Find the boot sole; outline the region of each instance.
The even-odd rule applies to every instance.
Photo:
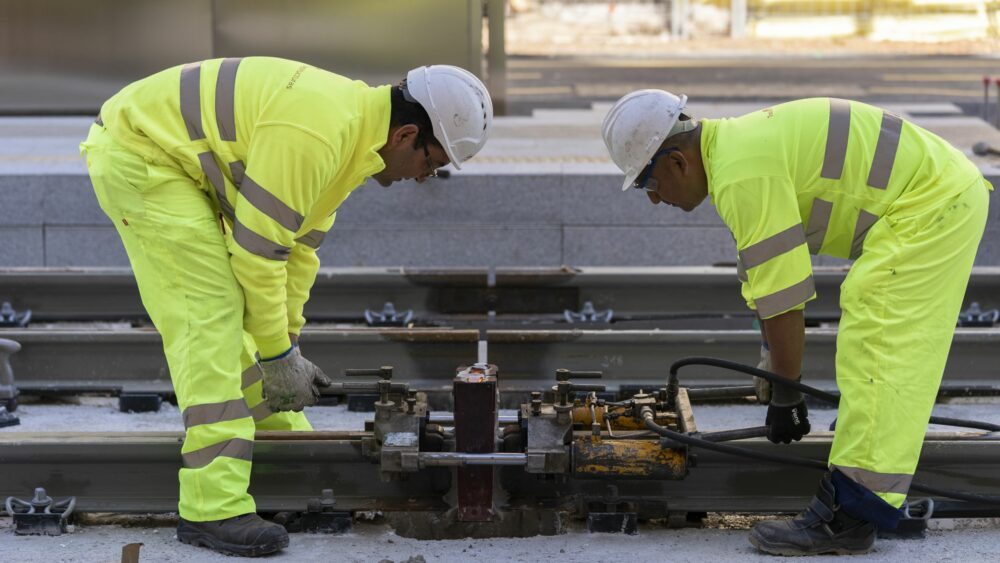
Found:
[[[180,542],[198,547],[204,547],[226,555],[233,555],[247,557],[256,557],[271,554],[281,550],[289,545],[289,541],[287,537],[280,541],[268,544],[248,546],[224,542],[208,534],[201,532],[183,532],[178,531],[177,536]]]
[[[752,545],[760,551],[767,554],[783,556],[803,556],[826,555],[858,555],[870,552],[873,546],[854,548],[848,548],[844,547],[813,550],[805,550],[799,547],[783,544],[769,544],[764,542],[754,534],[752,532],[749,536],[749,540]]]

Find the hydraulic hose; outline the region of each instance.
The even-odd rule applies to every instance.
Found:
[[[676,379],[678,370],[682,367],[690,365],[706,365],[724,368],[763,378],[773,383],[787,386],[837,406],[840,400],[839,396],[788,379],[778,375],[755,367],[721,359],[705,357],[689,357],[677,361],[670,367],[670,374],[672,379]],[[1000,425],[985,422],[943,417],[931,416],[930,423],[948,426],[977,429],[995,432],[1000,430]]]
[[[652,412],[643,412],[643,418],[646,427],[657,434],[680,443],[726,454],[764,461],[792,465],[824,471],[829,469],[828,464],[822,461],[756,451],[701,439],[693,436],[667,429],[655,423]],[[691,357],[682,359],[671,365],[670,372],[671,383],[678,384],[677,372],[682,367],[689,365],[709,365],[729,369],[764,378],[773,383],[788,385],[805,393],[834,404],[839,404],[839,397],[787,379],[767,371],[730,361],[705,357]],[[910,489],[920,492],[965,501],[992,504],[1000,504],[1000,496],[975,494],[935,487],[916,482],[911,482]],[[931,417],[931,422],[947,425],[974,428],[992,431],[1000,430],[1000,426],[978,421],[968,421],[956,419]],[[936,419],[949,422],[935,422]]]

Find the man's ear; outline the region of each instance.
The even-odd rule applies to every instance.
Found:
[[[671,163],[681,175],[685,175],[687,173],[690,164],[685,154],[681,151],[676,151],[669,154],[669,156]]]
[[[413,124],[405,124],[390,130],[388,141],[388,144],[395,147],[411,143],[419,132],[419,127]]]

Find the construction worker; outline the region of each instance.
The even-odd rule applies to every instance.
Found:
[[[370,176],[384,186],[409,177],[421,182],[449,163],[458,168],[484,146],[492,126],[492,102],[482,82],[464,69],[443,65],[415,68],[399,85],[372,87],[300,62],[264,57],[212,59],[175,67],[130,84],[106,102],[82,147],[100,206],[114,223],[128,254],[146,310],[160,334],[186,431],[179,474],[180,487],[178,540],[229,554],[253,556],[276,552],[289,544],[283,527],[260,519],[248,490],[254,430],[312,430],[301,409],[317,402],[318,388],[330,380],[303,356],[296,342],[304,323],[303,310],[319,266],[316,250],[332,225],[339,205]]]
[[[841,399],[828,469],[811,504],[792,520],[759,522],[750,533],[750,542],[764,553],[786,555],[865,553],[873,546],[877,528],[895,529],[912,478],[987,215],[990,186],[975,165],[943,139],[887,111],[855,101],[827,98],[805,99],[777,105],[736,118],[695,120],[685,112],[686,98],[658,90],[640,90],[618,100],[603,122],[603,138],[614,163],[626,174],[622,190],[637,189],[654,204],[665,203],[690,212],[709,197],[735,239],[743,297],[761,320],[765,347],[763,367],[792,380],[800,380],[804,341],[803,307],[815,297],[810,253],[855,259],[840,292],[841,316],[837,343],[836,370]],[[776,384],[767,410],[768,438],[774,443],[800,440],[811,429],[801,393]]]

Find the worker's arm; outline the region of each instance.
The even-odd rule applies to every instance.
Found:
[[[335,218],[335,214],[329,217],[315,228],[297,239],[290,256],[287,267],[287,309],[288,331],[295,345],[298,341],[298,337],[306,321],[303,312],[305,304],[309,298],[311,289],[314,284],[320,264],[319,258],[316,252],[333,223]]]
[[[336,153],[327,142],[305,129],[285,124],[259,124],[250,143],[247,159],[248,165],[236,203],[231,262],[234,274],[245,292],[244,327],[254,338],[262,358],[272,358],[286,353],[291,347],[287,305],[289,276],[288,265],[296,245],[296,234],[323,188],[329,181]]]
[[[739,183],[716,188],[714,201],[722,219],[732,231],[739,253],[739,268],[743,295],[749,307],[757,312],[762,324],[762,337],[768,348],[770,371],[794,380],[800,378],[804,337],[802,310],[806,302],[816,297],[811,264],[794,188],[786,178],[774,177],[749,178]],[[770,429],[767,437],[773,442],[788,443],[802,438],[810,429],[805,404],[799,391],[773,384],[766,422]]]
[[[762,321],[762,332],[770,352],[770,363],[772,372],[794,380],[800,378],[804,346],[804,326],[803,311],[799,309],[789,311]]]

